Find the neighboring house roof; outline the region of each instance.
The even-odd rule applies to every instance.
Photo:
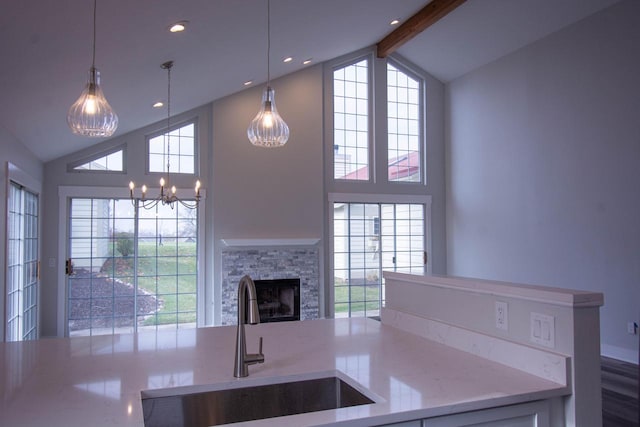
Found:
[[[389,161],[388,172],[389,180],[399,180],[404,179],[420,172],[420,152],[415,151],[408,154],[393,158]],[[350,180],[367,180],[369,177],[369,167],[365,166],[344,176],[343,179]]]

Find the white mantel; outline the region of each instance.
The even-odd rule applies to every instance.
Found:
[[[313,246],[319,243],[320,238],[243,238],[239,239],[225,238],[220,241],[226,247],[267,247],[290,246]]]

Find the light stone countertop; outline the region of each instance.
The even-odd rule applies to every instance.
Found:
[[[246,327],[248,352],[257,352],[258,336],[264,336],[265,363],[249,366],[250,376],[244,379],[233,378],[233,364],[236,326],[189,329],[175,331],[141,332],[136,335],[124,335],[51,339],[19,343],[0,343],[0,354],[2,402],[0,406],[0,426],[143,426],[141,390],[208,384],[268,383],[271,378],[339,370],[381,399],[375,404],[290,416],[285,419],[268,419],[245,424],[264,426],[337,424],[347,426],[366,426],[384,424],[561,396],[570,392],[566,386],[523,372],[380,323],[369,318],[315,320],[264,324]]]

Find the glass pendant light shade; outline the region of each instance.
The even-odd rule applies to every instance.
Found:
[[[93,66],[89,72],[89,80],[80,96],[70,108],[67,117],[67,122],[73,133],[79,135],[93,137],[107,137],[112,135],[118,127],[118,117],[109,104],[104,95],[100,86],[100,72]]]
[[[247,134],[250,141],[253,145],[263,147],[281,147],[286,143],[289,137],[289,127],[278,113],[276,108],[274,96],[274,90],[268,85],[263,93],[262,100],[261,109],[251,122],[247,130]]]

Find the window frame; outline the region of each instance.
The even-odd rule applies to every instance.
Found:
[[[358,192],[389,193],[397,191],[409,194],[423,194],[428,185],[427,164],[428,143],[427,138],[427,76],[407,60],[395,54],[385,58],[376,58],[374,49],[368,48],[327,62],[324,67],[325,157],[325,186],[328,192]],[[354,64],[364,59],[368,59],[369,97],[369,180],[347,180],[334,178],[334,108],[333,75],[335,70]],[[389,181],[388,176],[388,128],[387,63],[391,63],[394,67],[418,81],[420,86],[420,181]]]
[[[369,52],[363,55],[355,55],[347,60],[338,62],[331,64],[331,69],[328,86],[331,94],[327,99],[330,99],[330,114],[328,115],[330,124],[331,156],[331,170],[330,179],[336,182],[351,183],[370,183],[375,182],[376,175],[374,163],[375,159],[374,146],[375,148],[374,115],[374,105],[373,101],[374,91],[374,73],[375,59],[372,53]],[[368,81],[367,90],[367,102],[368,106],[367,111],[367,160],[368,176],[366,180],[335,178],[334,174],[335,166],[335,142],[334,138],[335,126],[334,116],[335,112],[334,105],[334,72],[339,69],[348,67],[356,64],[364,60],[367,60],[367,77]]]
[[[8,190],[9,182],[13,182],[21,186],[38,197],[38,205],[37,236],[38,242],[37,257],[40,261],[42,257],[42,229],[43,219],[42,182],[9,160],[6,164],[6,185],[4,188]],[[5,341],[7,337],[6,331],[7,325],[6,314],[7,316],[6,305],[7,301],[5,288],[0,293],[0,314],[2,317],[0,320],[2,327],[0,331],[0,341]],[[41,266],[39,262],[38,267],[37,288],[36,292],[37,294],[36,303],[38,308],[36,312],[36,326],[37,330],[36,334],[39,339],[41,332],[41,314],[40,316],[42,294],[41,291],[40,271]],[[8,210],[9,206],[5,204],[4,221],[5,230],[8,230]],[[8,249],[8,234],[5,238],[5,249]],[[8,271],[5,267],[4,276],[4,280],[7,281],[6,275]]]
[[[163,165],[163,171],[150,171],[150,140],[159,136],[165,135],[183,127],[193,124],[194,128],[193,133],[193,145],[194,143],[193,153],[193,173],[178,172],[174,170],[170,170],[171,175],[184,176],[200,176],[199,145],[199,132],[198,117],[182,120],[171,125],[167,131],[166,127],[149,133],[145,135],[145,174],[149,176],[159,176],[166,174],[165,165]]]
[[[439,102],[439,93],[436,86],[430,91],[431,77],[415,65],[395,53],[386,58],[376,58],[374,46],[348,54],[325,63],[323,68],[324,124],[324,181],[325,207],[324,238],[326,243],[324,249],[324,273],[323,306],[325,315],[332,318],[335,314],[334,309],[335,302],[333,273],[334,267],[334,229],[333,202],[356,203],[423,203],[425,207],[425,249],[428,255],[424,274],[432,274],[432,238],[431,223],[432,219],[431,206],[432,189],[428,178],[430,170],[437,171],[438,167],[429,168],[427,163],[439,160],[428,156],[438,147],[430,147],[429,138],[438,138],[438,134],[429,131],[428,125],[439,118],[437,114],[431,119],[427,116],[429,109],[430,95],[434,97],[432,102]],[[371,175],[369,180],[334,180],[333,144],[334,146],[333,73],[337,69],[357,62],[365,57],[370,59],[370,125],[373,132],[370,136],[370,163]],[[419,181],[388,181],[388,165],[387,68],[389,62],[398,69],[419,81],[421,86],[420,100],[421,122],[421,177]],[[432,128],[437,132],[439,128],[437,124]]]
[[[389,57],[385,64],[385,71],[384,76],[385,86],[388,90],[387,71],[387,65],[390,64],[397,69],[412,78],[418,81],[419,87],[419,128],[420,150],[419,156],[420,162],[420,177],[419,181],[402,181],[400,180],[392,181],[388,179],[389,150],[388,137],[389,135],[387,125],[388,117],[388,100],[387,93],[385,90],[384,106],[385,130],[384,134],[385,142],[384,158],[386,167],[384,173],[386,181],[393,185],[416,185],[427,186],[427,159],[426,155],[427,149],[426,124],[427,120],[426,113],[426,106],[427,102],[426,91],[426,79],[417,72],[413,70],[411,66],[407,65],[406,61],[399,60],[395,57]]]
[[[70,199],[75,198],[108,198],[130,200],[128,188],[114,187],[74,186],[59,186],[58,199],[59,237],[57,251],[60,255],[57,261],[58,271],[57,281],[66,285],[58,287],[57,313],[65,313],[57,317],[57,337],[69,337],[68,324],[68,299],[66,282],[65,265],[66,258],[69,254],[68,247],[70,228]],[[206,277],[205,238],[206,198],[207,194],[205,189],[201,189],[201,202],[198,207],[197,232],[198,241],[197,254],[198,271],[197,276],[197,318],[196,327],[202,327],[207,325],[206,320],[211,317],[212,305],[205,302],[211,298],[211,292],[205,287]],[[180,187],[177,192],[189,192],[193,189]]]
[[[424,207],[424,248],[427,258],[424,274],[428,275],[432,273],[432,263],[430,262],[432,250],[431,213],[432,199],[432,195],[425,195],[417,196],[411,195],[389,194],[344,193],[343,193],[329,193],[327,198],[328,236],[328,250],[329,256],[326,257],[327,271],[325,282],[327,286],[325,293],[327,297],[327,303],[325,308],[328,317],[335,318],[335,301],[334,254],[335,250],[334,245],[334,216],[333,203],[341,203],[390,204],[422,204]]]
[[[39,237],[40,221],[39,217],[40,195],[19,183],[10,179],[8,183],[7,224],[7,233],[6,284],[5,295],[7,312],[4,321],[5,341],[19,341],[34,340],[39,338],[39,308],[40,290],[39,253],[40,241]],[[28,206],[29,202],[27,198],[35,199],[35,211],[29,211]],[[17,278],[11,273],[18,272]]]
[[[67,173],[108,174],[127,175],[127,144],[123,143],[109,148],[92,153],[92,154],[71,162],[67,164]],[[80,169],[76,169],[77,167],[118,152],[118,151],[122,151],[122,170],[102,170]]]

